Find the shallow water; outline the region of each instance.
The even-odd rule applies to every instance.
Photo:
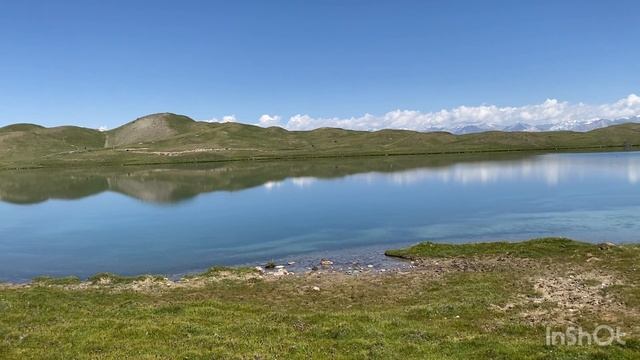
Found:
[[[394,158],[310,161],[229,163],[195,167],[87,169],[60,171],[44,170],[0,173],[0,281],[23,281],[38,275],[77,275],[83,277],[102,271],[130,274],[150,273],[177,274],[202,269],[214,264],[227,265],[263,263],[271,259],[312,262],[325,255],[347,262],[360,257],[368,263],[382,261],[382,249],[402,246],[419,241],[464,242],[487,240],[518,240],[544,236],[564,236],[589,241],[637,242],[640,238],[640,152],[535,155],[492,155],[490,160],[480,157],[400,157]]]

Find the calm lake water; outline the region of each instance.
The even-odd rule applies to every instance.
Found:
[[[564,236],[588,241],[637,242],[640,238],[640,152],[492,156],[492,159],[444,157],[389,157],[381,159],[231,163],[194,167],[91,169],[61,171],[43,170],[0,173],[0,281],[23,281],[38,275],[77,275],[83,277],[104,271],[126,274],[154,273],[177,274],[199,270],[212,265],[257,264],[272,260],[316,261],[321,257],[381,259],[382,250],[426,240],[454,243],[493,240],[518,240],[546,236]]]

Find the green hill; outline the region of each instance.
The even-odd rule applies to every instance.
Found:
[[[197,131],[197,123],[188,117],[169,113],[162,113],[158,114],[154,114],[142,117],[106,133],[106,147],[113,147],[122,146],[169,139],[178,135],[187,133]]]
[[[33,131],[38,130],[45,129],[44,127],[39,125],[33,124],[19,123],[21,124],[14,124],[10,125],[0,128],[0,133],[5,132],[26,131]]]
[[[455,135],[444,132],[425,133],[405,130],[357,131],[329,128],[323,128],[310,131],[289,131],[276,127],[265,128],[237,123],[217,123],[197,122],[185,116],[168,113],[162,113],[142,117],[113,130],[105,132],[71,126],[48,128],[30,124],[18,124],[0,128],[0,168],[35,167],[81,165],[107,165],[197,162],[255,159],[282,159],[320,157],[342,157],[376,155],[425,154],[519,151],[552,151],[586,149],[599,150],[640,146],[640,124],[623,124],[583,133],[577,132],[490,132],[462,135]]]
[[[29,124],[19,124],[5,127],[0,130],[0,167],[4,164],[45,164],[51,159],[59,159],[66,155],[104,147],[104,134],[96,130],[70,126],[47,128]]]

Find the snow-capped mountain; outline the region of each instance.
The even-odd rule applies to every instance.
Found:
[[[640,123],[640,115],[635,117],[623,118],[613,120],[607,119],[601,119],[582,121],[575,120],[558,122],[553,124],[532,125],[524,122],[519,122],[515,124],[506,126],[501,126],[493,124],[467,124],[448,129],[444,128],[434,129],[432,130],[447,131],[457,134],[465,134],[489,131],[527,132],[554,131],[571,131],[584,132],[619,124],[628,123]]]

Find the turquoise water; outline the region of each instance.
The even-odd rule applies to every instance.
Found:
[[[495,157],[491,160],[477,158],[463,162],[457,158],[427,159],[421,158],[304,162],[235,164],[196,167],[113,169],[60,171],[0,172],[0,281],[23,281],[38,275],[77,275],[83,277],[102,271],[130,274],[150,273],[177,274],[202,269],[215,264],[229,265],[263,263],[272,259],[313,259],[322,256],[351,257],[379,255],[382,249],[402,246],[423,240],[457,243],[490,240],[518,240],[544,236],[564,236],[588,241],[636,242],[640,240],[640,152]]]

